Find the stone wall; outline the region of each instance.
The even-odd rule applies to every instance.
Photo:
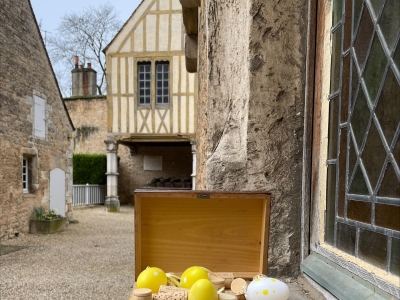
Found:
[[[192,160],[191,145],[189,143],[156,143],[152,145],[148,143],[144,144],[136,143],[135,154],[132,155],[130,147],[120,144],[118,147],[118,156],[120,157],[119,172],[119,185],[118,189],[120,204],[133,203],[133,192],[138,188],[146,186],[154,178],[191,178],[192,168]],[[161,171],[154,171],[144,170],[144,156],[162,156],[163,165]]]
[[[92,97],[83,97],[67,98],[63,100],[68,110],[74,125],[76,129],[73,141],[73,149],[74,153],[97,154],[106,154],[106,147],[103,141],[107,139],[107,101],[106,96],[96,96]]]
[[[7,239],[29,231],[29,221],[34,206],[40,206],[49,207],[49,178],[50,170],[54,168],[60,168],[66,172],[66,202],[72,202],[72,147],[70,139],[73,127],[62,101],[60,93],[35,20],[28,0],[9,1],[5,0],[0,6],[0,65],[1,69],[0,76],[0,215],[0,239]],[[46,100],[46,139],[34,138],[34,94]],[[22,190],[22,164],[23,156],[30,157],[32,162],[32,187],[29,193],[24,194]]]
[[[306,1],[264,1],[260,0],[244,1],[211,1],[203,0],[201,6],[199,25],[199,72],[198,147],[197,151],[198,162],[197,187],[201,189],[218,190],[234,190],[267,191],[272,194],[268,269],[269,275],[294,277],[299,273],[300,253],[300,240],[302,147],[306,45]]]

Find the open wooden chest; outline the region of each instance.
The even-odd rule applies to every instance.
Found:
[[[235,277],[252,278],[257,274],[267,274],[268,235],[269,231],[270,195],[266,193],[254,192],[221,192],[170,190],[136,190],[134,198],[135,212],[135,279],[148,266],[160,268],[166,272],[180,274],[190,266],[203,266],[214,272],[228,272],[233,273]]]

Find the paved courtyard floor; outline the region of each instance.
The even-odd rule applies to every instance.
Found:
[[[71,224],[62,232],[49,235],[37,235],[25,234],[13,239],[1,242],[0,249],[0,300],[32,300],[63,299],[84,300],[88,299],[105,300],[129,300],[134,280],[134,211],[133,206],[121,206],[121,212],[117,214],[107,213],[102,206],[74,207],[74,217],[79,223]],[[304,278],[300,278],[288,284],[291,290],[290,300],[317,300],[324,299]]]

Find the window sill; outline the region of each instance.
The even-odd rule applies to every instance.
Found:
[[[24,193],[21,195],[25,198],[32,198],[36,197],[36,194],[34,193]]]
[[[369,299],[373,300],[394,299],[393,297],[354,274],[353,274],[319,254],[311,253],[301,264],[301,270],[329,292],[339,299],[346,299],[350,300],[357,299]]]

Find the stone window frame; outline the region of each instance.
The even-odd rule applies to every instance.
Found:
[[[39,186],[38,181],[39,165],[37,153],[37,150],[33,148],[21,148],[21,177],[22,191],[24,196],[34,195]],[[25,189],[23,186],[23,164],[25,160],[27,163],[27,186]]]

